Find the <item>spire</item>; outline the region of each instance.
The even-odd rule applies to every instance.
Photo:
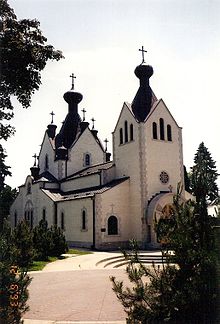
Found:
[[[83,97],[81,93],[74,91],[74,79],[76,78],[74,74],[73,73],[69,76],[72,78],[71,90],[67,91],[64,95],[64,99],[68,104],[68,113],[66,117],[59,133],[56,137],[55,141],[55,145],[56,149],[57,149],[63,145],[67,149],[71,148],[70,147],[73,143],[77,135],[77,134],[80,130],[80,125],[81,119],[78,113],[78,105],[81,101]]]
[[[49,137],[49,138],[54,139],[56,134],[56,130],[57,126],[53,124],[53,118],[55,114],[53,111],[49,114],[52,116],[51,122],[52,123],[48,125],[47,128],[47,133]]]
[[[135,97],[132,103],[132,110],[135,116],[138,121],[143,122],[146,118],[150,111],[152,102],[152,91],[149,84],[149,80],[150,78],[153,74],[153,68],[149,65],[144,65],[145,62],[144,57],[144,53],[148,52],[146,51],[145,51],[143,46],[141,47],[143,48],[138,50],[142,52],[142,63],[136,67],[135,71],[134,72],[137,77],[140,81],[140,85]]]

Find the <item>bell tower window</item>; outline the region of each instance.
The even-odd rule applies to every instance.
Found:
[[[168,124],[167,127],[167,139],[168,141],[172,141],[172,132],[171,125]]]
[[[46,153],[45,160],[45,170],[48,170],[49,168],[49,161],[48,156]]]
[[[133,141],[134,137],[133,136],[133,124],[130,124],[130,141]]]
[[[160,139],[163,140],[164,140],[164,119],[162,118],[161,117],[159,121],[160,125]]]
[[[128,124],[126,120],[124,124],[125,140],[125,143],[128,142]]]
[[[157,139],[158,138],[157,135],[157,123],[155,122],[153,122],[152,127],[153,139]]]
[[[86,153],[85,156],[85,164],[84,162],[85,166],[90,166],[91,164],[91,159],[90,154]]]
[[[120,144],[123,144],[123,130],[124,129],[120,128]]]

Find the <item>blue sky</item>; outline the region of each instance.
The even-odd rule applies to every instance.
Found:
[[[8,0],[9,4],[14,8],[18,18],[35,18],[40,21],[43,33],[54,47],[63,51],[65,59],[58,62],[49,62],[42,74],[42,84],[38,92],[34,94],[31,107],[27,110],[23,109],[15,102],[15,117],[13,123],[17,130],[15,136],[8,140],[6,146],[8,156],[7,162],[12,168],[13,177],[7,179],[7,183],[14,187],[22,184],[29,173],[34,160],[31,155],[38,154],[45,130],[50,121],[49,113],[53,110],[56,114],[54,120],[59,128],[67,112],[67,106],[63,99],[63,93],[71,88],[71,82],[69,75],[73,72],[76,76],[76,90],[81,92],[84,98],[79,107],[80,113],[83,108],[87,109],[86,118],[89,122],[93,116],[96,120],[95,125],[102,141],[107,137],[111,141],[111,135],[124,101],[132,102],[138,88],[138,81],[133,72],[135,67],[142,62],[138,49],[143,45],[148,52],[145,57],[147,63],[153,66],[154,74],[151,79],[151,86],[157,97],[163,99],[179,125],[183,128],[183,142],[184,162],[187,168],[193,165],[193,158],[199,145],[203,140],[220,170],[219,127],[219,105],[218,101],[220,66],[219,60],[220,54],[220,1],[186,0],[76,0]]]

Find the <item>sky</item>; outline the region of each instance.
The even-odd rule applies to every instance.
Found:
[[[70,74],[75,73],[75,90],[83,94],[83,99],[79,106],[79,112],[82,116],[81,109],[86,108],[86,120],[91,122],[91,118],[95,118],[95,127],[101,140],[109,139],[108,150],[111,151],[111,142],[112,134],[124,101],[131,103],[140,84],[134,74],[135,67],[141,63],[142,58],[139,50],[143,45],[146,51],[145,62],[153,66],[154,73],[150,80],[151,87],[158,99],[162,98],[178,124],[183,130],[183,147],[184,163],[189,171],[199,144],[203,141],[210,152],[220,174],[219,115],[219,107],[220,45],[220,0],[72,0],[7,0],[19,19],[26,18],[39,20],[41,29],[49,44],[62,51],[65,59],[48,63],[42,74],[42,83],[39,90],[33,95],[30,109],[23,109],[14,99],[15,115],[11,123],[16,127],[16,134],[3,144],[7,151],[6,163],[11,166],[12,177],[6,177],[6,183],[14,188],[23,184],[34,162],[33,154],[38,154],[47,125],[51,122],[51,111],[55,112],[54,121],[59,130],[68,110],[63,94],[71,88]]]

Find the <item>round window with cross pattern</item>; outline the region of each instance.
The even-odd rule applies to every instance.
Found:
[[[159,179],[160,178],[161,183],[166,184],[169,182],[169,176],[167,172],[163,171],[160,173]]]

